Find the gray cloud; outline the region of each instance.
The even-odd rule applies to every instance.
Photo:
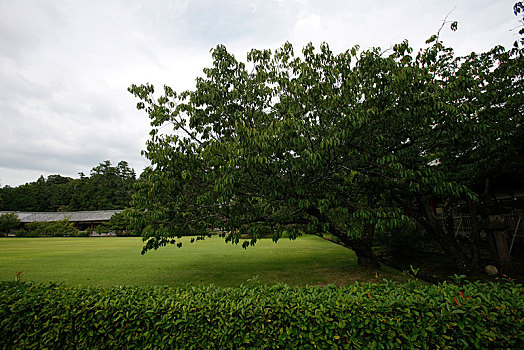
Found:
[[[444,30],[442,36],[446,43],[462,54],[475,50],[483,51],[498,43],[509,46],[516,37],[508,30],[516,25],[512,10],[513,1],[439,1],[433,0],[384,2],[380,1],[247,0],[111,1],[100,0],[67,2],[54,1],[2,0],[0,7],[0,184],[13,186],[37,179],[39,175],[60,174],[74,177],[80,171],[88,173],[92,167],[107,159],[112,161],[127,160],[139,173],[148,162],[139,155],[148,137],[149,127],[147,115],[135,110],[136,100],[126,91],[129,84],[150,82],[160,86],[167,84],[178,90],[192,88],[196,77],[202,74],[202,68],[211,64],[209,49],[222,42],[240,59],[244,59],[247,51],[252,48],[275,48],[290,40],[298,50],[310,40],[317,44],[326,40],[336,52],[360,44],[363,49],[372,46],[388,47],[407,38],[415,46],[421,46],[426,38],[437,31],[446,14],[455,7],[449,19],[459,20],[459,32]]]

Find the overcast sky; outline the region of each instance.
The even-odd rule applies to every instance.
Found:
[[[137,100],[126,90],[130,85],[149,82],[160,88],[166,83],[178,91],[194,88],[194,81],[211,62],[209,50],[218,44],[224,44],[241,60],[245,60],[246,52],[252,48],[278,48],[286,41],[293,43],[296,52],[310,40],[316,45],[325,40],[336,53],[358,44],[364,49],[374,46],[387,48],[407,38],[414,47],[421,47],[425,40],[437,31],[446,15],[459,22],[458,32],[451,32],[447,26],[441,36],[447,46],[454,47],[457,54],[484,51],[498,44],[509,47],[516,38],[516,31],[509,31],[518,24],[512,10],[513,0],[482,1],[448,0],[419,1],[323,0],[165,0],[147,1],[127,0],[53,1],[0,0],[0,185],[16,186],[52,174],[76,177],[78,172],[89,174],[90,169],[106,159],[114,164],[126,159],[139,175],[148,162],[140,154],[148,137],[149,121],[145,112],[135,110]]]

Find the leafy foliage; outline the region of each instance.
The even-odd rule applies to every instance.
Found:
[[[125,214],[121,213],[115,213],[108,222],[100,224],[96,226],[95,231],[99,233],[107,233],[112,231],[120,235],[124,234],[125,235],[129,235],[133,232],[128,231],[129,222],[129,218]]]
[[[286,285],[267,286],[255,284],[236,288],[218,288],[214,286],[190,287],[181,289],[120,287],[108,289],[71,287],[62,285],[13,282],[1,282],[0,290],[0,346],[11,348],[43,347],[50,348],[241,348],[260,349],[285,348],[371,348],[380,346],[387,349],[411,347],[416,348],[520,348],[524,347],[523,301],[522,286],[509,283],[496,284],[466,283],[461,286],[447,284],[424,286],[415,283],[399,284],[388,282],[377,284],[355,284],[344,288],[328,287],[290,287]]]
[[[519,22],[519,26],[518,26],[520,37],[521,35],[520,40],[516,40],[514,43],[514,47],[516,48],[524,46],[524,3],[521,1],[519,1],[514,4],[513,8],[515,16],[519,17],[520,15]]]
[[[375,241],[381,248],[384,253],[395,258],[403,259],[412,257],[414,254],[419,253],[424,250],[424,243],[428,243],[428,238],[424,233],[423,229],[414,222],[410,222],[400,227],[390,230],[385,231],[381,230],[377,232]]]
[[[10,231],[19,227],[20,225],[20,221],[18,217],[15,213],[6,213],[0,215],[0,233],[8,234]]]

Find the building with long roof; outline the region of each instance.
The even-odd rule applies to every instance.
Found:
[[[0,211],[0,215],[7,213],[16,213],[21,223],[24,224],[35,222],[51,222],[65,220],[72,222],[79,231],[90,231],[92,234],[96,225],[101,223],[108,222],[114,214],[120,213],[124,210],[100,210],[96,211],[86,211],[64,212],[30,212],[8,211]]]

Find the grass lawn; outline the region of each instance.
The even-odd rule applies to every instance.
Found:
[[[140,238],[101,237],[91,238],[0,238],[0,280],[13,280],[17,271],[22,271],[22,281],[44,281],[63,282],[67,284],[102,286],[129,285],[158,285],[181,286],[188,283],[199,284],[214,284],[220,286],[236,286],[256,276],[260,282],[272,284],[282,282],[293,285],[334,284],[341,285],[350,284],[356,281],[377,281],[374,271],[358,267],[356,263],[356,256],[352,251],[314,236],[305,236],[293,241],[283,239],[276,244],[269,239],[260,240],[256,246],[243,250],[240,245],[226,244],[222,238],[214,237],[191,244],[188,239],[181,249],[171,245],[141,256],[140,252],[143,244]],[[384,265],[379,273],[380,278],[403,279],[403,275],[395,270]]]

